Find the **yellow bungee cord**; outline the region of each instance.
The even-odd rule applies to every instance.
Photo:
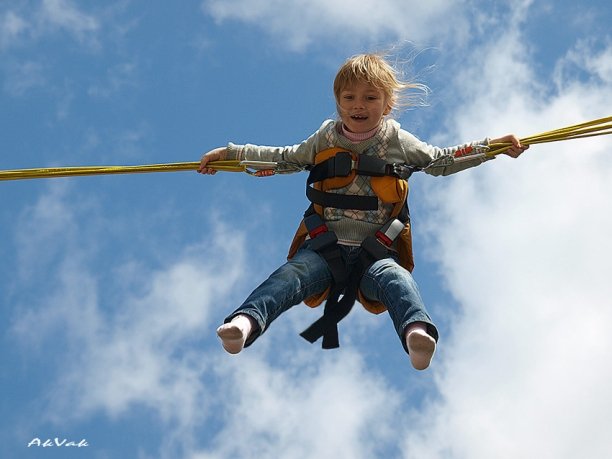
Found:
[[[606,117],[566,127],[519,139],[522,145],[528,145],[551,142],[612,134],[612,117]],[[486,156],[495,156],[505,152],[513,145],[510,144],[493,144],[489,146],[489,151],[486,152]]]
[[[165,172],[196,171],[199,167],[201,162],[179,162],[160,164],[117,166],[91,166],[57,167],[5,170],[0,170],[0,181],[29,179],[101,175]],[[283,163],[250,161],[226,160],[210,162],[207,167],[216,171],[237,172],[244,172],[250,175],[259,176],[265,176],[299,171],[302,168]]]
[[[200,164],[199,162],[180,162],[172,163],[144,165],[55,167],[7,170],[0,170],[0,181],[45,178],[121,174],[164,172],[193,171],[197,170]],[[528,145],[612,134],[612,117],[607,117],[558,129],[519,139],[523,145]],[[210,162],[207,167],[217,171],[236,172],[243,172],[258,177],[301,171],[303,167],[283,162],[268,162],[227,160]],[[491,157],[506,152],[512,144],[491,144],[483,156]]]

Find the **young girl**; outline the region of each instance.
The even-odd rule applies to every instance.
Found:
[[[216,330],[226,351],[234,355],[256,340],[280,314],[303,301],[312,306],[319,304],[327,297],[324,317],[301,335],[312,341],[324,335],[324,347],[337,347],[333,337],[325,344],[339,320],[347,313],[356,296],[370,310],[377,313],[388,310],[397,333],[415,369],[422,370],[429,366],[436,347],[438,332],[426,310],[411,272],[413,266],[407,207],[400,225],[396,223],[406,198],[407,167],[437,175],[448,175],[480,164],[486,160],[482,154],[469,158],[471,151],[481,152],[491,143],[512,143],[507,155],[517,157],[526,149],[513,134],[447,148],[428,145],[401,128],[397,122],[387,117],[397,105],[402,92],[416,86],[403,83],[394,68],[379,54],[362,54],[348,59],[338,71],[333,86],[339,120],[326,120],[317,131],[300,144],[284,147],[229,144],[206,153],[202,158],[199,172],[212,175],[216,171],[206,165],[210,162],[227,159],[284,162],[312,169],[308,182],[309,198],[315,205],[307,212],[291,251],[289,260],[253,291],[243,304]],[[374,199],[374,206],[357,204],[360,199]],[[348,163],[348,170],[329,173],[330,167],[341,169]],[[375,171],[362,170],[368,162],[373,162]],[[394,196],[399,189],[399,198],[389,198],[389,188]],[[346,290],[351,283],[357,293]],[[324,168],[314,166],[325,162]],[[345,203],[346,198],[356,200]]]

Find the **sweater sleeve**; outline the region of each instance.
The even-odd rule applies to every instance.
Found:
[[[318,130],[305,140],[298,144],[283,147],[277,146],[265,146],[249,144],[239,145],[230,142],[227,147],[228,159],[256,161],[272,161],[276,162],[283,161],[301,166],[305,166],[314,164],[314,158],[319,149],[322,133],[332,120],[326,120]]]
[[[425,167],[436,161],[440,161],[439,165],[433,165],[425,170],[426,173],[436,176],[444,176],[456,173],[463,170],[479,165],[495,157],[487,158],[478,155],[474,155],[474,159],[469,159],[469,155],[464,156],[461,161],[455,161],[454,154],[460,150],[466,149],[470,147],[476,152],[489,144],[489,138],[481,140],[445,148],[434,146],[420,140],[415,136],[402,129],[399,132],[400,143],[408,164],[412,164],[421,167]]]

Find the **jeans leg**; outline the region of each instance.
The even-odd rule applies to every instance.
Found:
[[[363,276],[360,286],[362,293],[369,299],[382,302],[387,308],[403,347],[407,351],[404,335],[407,326],[415,321],[426,323],[428,333],[437,341],[439,334],[427,311],[419,292],[418,287],[410,272],[401,266],[391,257],[374,262]]]
[[[293,258],[279,268],[267,279],[253,291],[241,306],[225,319],[226,323],[239,314],[246,314],[254,318],[258,325],[258,329],[252,333],[246,344],[248,346],[267,329],[272,322],[281,314],[311,296],[321,293],[330,286],[332,277],[326,262],[319,254],[312,250],[308,249],[307,244],[297,252]]]

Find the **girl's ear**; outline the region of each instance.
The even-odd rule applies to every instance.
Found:
[[[392,104],[392,98],[390,95],[386,94],[385,95],[385,101],[386,107],[383,113],[384,116],[388,115],[392,110],[393,109]]]

